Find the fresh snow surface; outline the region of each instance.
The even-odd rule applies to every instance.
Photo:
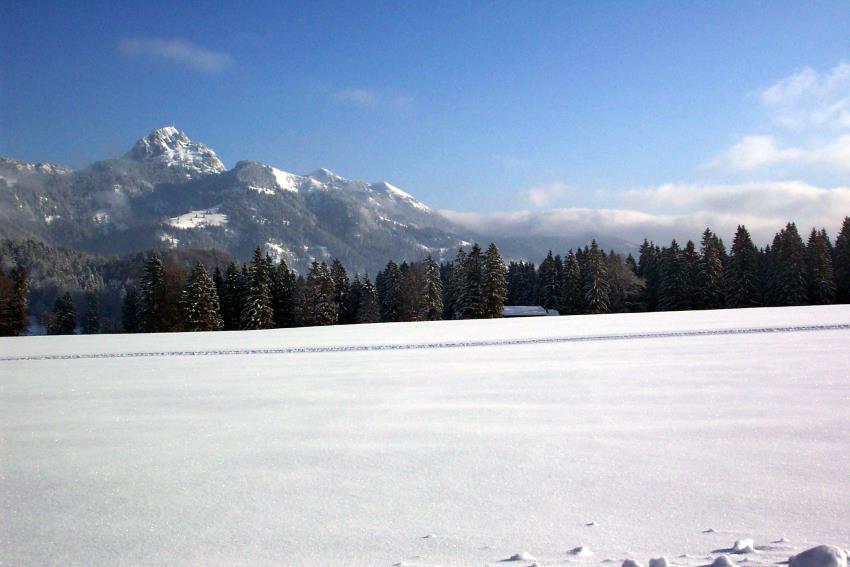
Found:
[[[850,460],[846,457],[850,432],[850,306],[813,307],[392,324],[227,333],[4,338],[0,342],[0,559],[3,565],[528,565],[620,565],[628,558],[645,565],[662,556],[671,567],[709,565],[724,554],[736,565],[771,566],[796,555],[793,566],[823,565],[801,554],[819,544],[833,544],[832,557],[850,546]],[[755,553],[734,554],[734,541],[752,539]],[[569,550],[584,546],[594,555],[570,555]],[[99,358],[44,359],[58,355]]]
[[[178,216],[169,219],[167,224],[176,228],[187,229],[199,228],[209,226],[222,226],[227,224],[227,215],[219,212],[219,206],[203,210],[194,210]]]

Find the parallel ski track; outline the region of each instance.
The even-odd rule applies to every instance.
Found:
[[[148,357],[248,355],[294,354],[417,350],[524,345],[632,340],[689,337],[806,332],[841,330],[850,330],[850,324],[828,324],[820,325],[719,329],[577,336],[569,336],[495,340],[431,342],[425,343],[289,347],[273,348],[249,348],[202,350],[160,351],[148,351],[108,353],[52,354],[44,355],[0,357],[0,362],[19,361],[102,359]]]

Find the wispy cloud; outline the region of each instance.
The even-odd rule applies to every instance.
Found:
[[[393,106],[398,107],[409,105],[413,102],[413,98],[407,95],[402,95],[388,96],[380,94],[375,90],[364,88],[350,88],[336,91],[331,93],[331,97],[335,100],[363,107]]]
[[[188,66],[198,71],[209,73],[219,73],[230,67],[233,63],[232,57],[224,53],[208,49],[183,39],[141,38],[128,38],[120,41],[118,45],[119,52],[126,56],[133,57],[150,57]]]
[[[705,164],[704,168],[708,170],[735,172],[759,171],[786,174],[791,171],[801,174],[816,167],[819,173],[825,168],[845,172],[850,169],[850,137],[847,133],[850,128],[850,64],[842,62],[828,71],[820,72],[807,68],[792,74],[756,92],[756,98],[762,110],[767,113],[769,122],[761,127],[762,133],[745,135]]]
[[[566,185],[560,182],[554,182],[547,185],[533,187],[520,193],[521,200],[529,203],[533,206],[538,208],[547,206],[554,200],[565,193],[567,189]]]

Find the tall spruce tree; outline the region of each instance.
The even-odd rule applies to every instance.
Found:
[[[842,226],[837,236],[833,250],[833,255],[834,277],[836,285],[836,301],[844,303],[850,303],[850,215],[844,218]]]
[[[370,280],[368,274],[366,274],[363,284],[361,299],[358,306],[355,318],[356,322],[361,324],[368,323],[377,323],[381,321],[380,306],[377,291],[374,285]]]
[[[381,284],[378,288],[380,303],[381,320],[385,322],[397,322],[401,320],[402,314],[402,274],[400,268],[392,259],[387,265],[382,274],[379,274]]]
[[[584,297],[583,286],[580,267],[577,259],[572,249],[570,249],[564,261],[564,271],[559,310],[562,315],[572,315],[581,314],[584,310]]]
[[[243,298],[241,297],[242,292],[241,275],[235,263],[231,262],[227,267],[223,276],[223,284],[222,291],[219,296],[220,309],[225,330],[238,330],[241,326],[241,319]]]
[[[454,261],[451,264],[444,302],[444,319],[457,319],[461,318],[461,303],[463,298],[465,282],[466,262],[467,256],[465,251],[461,248],[459,248]]]
[[[214,282],[201,262],[197,262],[191,272],[188,280],[181,294],[181,305],[183,309],[185,326],[186,330],[190,332],[217,331],[223,329],[224,323],[221,315],[218,294]]]
[[[274,314],[271,303],[271,280],[268,265],[259,247],[256,247],[254,254],[247,276],[247,290],[242,308],[241,321],[243,329],[252,330],[273,328],[274,322]]]
[[[551,249],[539,266],[536,280],[537,286],[537,304],[542,306],[547,309],[556,309],[559,305],[559,293],[558,272],[557,263]]]
[[[429,253],[424,262],[424,289],[421,295],[421,303],[419,311],[421,320],[433,321],[442,319],[443,311],[444,307],[443,302],[443,286],[441,278],[439,266]]]
[[[473,243],[464,263],[463,272],[464,278],[459,301],[459,306],[456,310],[456,316],[461,319],[474,319],[482,317],[484,304],[484,299],[482,286],[484,278],[484,260],[479,243]]]
[[[165,332],[169,331],[165,305],[166,301],[166,282],[165,269],[160,258],[156,255],[152,255],[145,262],[143,275],[140,284],[139,311],[139,323],[140,331],[148,333]]]
[[[836,288],[833,271],[832,254],[831,245],[825,230],[817,231],[813,228],[808,240],[805,255],[808,298],[809,303],[817,305],[831,304],[835,301]]]
[[[53,310],[47,329],[47,333],[51,335],[66,335],[75,334],[77,313],[70,293],[66,292],[63,296],[57,298],[55,302]]]
[[[350,279],[344,266],[336,257],[332,262],[330,269],[330,274],[333,281],[334,289],[334,300],[338,315],[338,323],[343,324],[348,324],[353,322],[353,315],[349,310],[349,305],[348,296],[350,289]]]
[[[699,296],[699,290],[698,283],[700,264],[700,256],[696,249],[694,242],[689,239],[685,247],[682,251],[682,265],[686,282],[686,294],[684,299],[685,309],[693,309]]]
[[[690,305],[690,284],[681,249],[674,238],[669,248],[662,249],[661,256],[661,284],[659,300],[659,307],[663,310],[667,311],[688,309]]]
[[[360,278],[359,273],[355,273],[350,285],[347,300],[347,311],[350,315],[350,319],[352,323],[356,323],[356,317],[362,298],[363,288],[363,284]]]
[[[100,332],[100,313],[98,297],[96,293],[92,292],[87,292],[85,295],[85,308],[81,328],[82,334],[96,334]]]
[[[776,259],[777,273],[776,299],[778,304],[786,306],[806,304],[808,297],[805,264],[805,251],[803,242],[794,223],[789,223],[778,233],[778,246],[774,246],[773,253]]]
[[[291,327],[295,326],[295,292],[296,276],[289,268],[285,260],[281,259],[278,265],[273,269],[272,275],[271,301],[272,305],[274,328],[280,328]]]
[[[659,247],[653,243],[645,239],[639,249],[639,254],[637,275],[645,280],[645,282],[642,301],[648,311],[656,311],[659,307],[659,300],[662,284],[661,259],[661,251]]]
[[[586,254],[585,262],[586,266],[583,285],[585,305],[588,313],[595,314],[609,313],[609,286],[607,268],[604,254],[599,248],[595,240],[593,240],[589,249]]]
[[[337,306],[334,299],[334,282],[326,262],[319,263],[314,260],[308,273],[306,298],[307,304],[307,319],[306,324],[314,326],[334,325],[337,321],[338,315]]]
[[[127,289],[122,302],[122,326],[125,333],[136,333],[140,331],[139,320],[139,307],[138,294],[135,287],[131,287]]]
[[[484,257],[483,278],[481,285],[483,299],[481,311],[481,318],[501,318],[503,309],[507,295],[507,274],[505,265],[495,243],[490,243]]]
[[[725,288],[725,304],[731,308],[741,308],[757,306],[761,304],[759,254],[745,226],[739,224],[734,237],[728,267],[724,272]]]
[[[724,254],[722,241],[707,227],[702,236],[697,279],[697,290],[696,307],[703,309],[716,309],[724,306],[724,263],[723,258]]]

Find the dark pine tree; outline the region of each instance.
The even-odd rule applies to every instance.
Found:
[[[733,240],[728,266],[724,272],[725,304],[731,308],[741,308],[757,306],[761,304],[759,254],[745,226],[739,225]]]
[[[333,259],[330,269],[330,274],[333,281],[334,289],[334,300],[338,314],[338,323],[343,324],[348,324],[353,322],[353,314],[349,310],[349,303],[348,296],[351,284],[346,269],[338,259]]]
[[[377,323],[381,321],[380,306],[377,291],[374,285],[370,280],[368,274],[366,274],[363,284],[362,296],[356,313],[355,320],[359,324],[368,323]]]
[[[659,298],[661,290],[662,279],[661,268],[661,250],[652,242],[645,239],[639,250],[638,270],[637,275],[645,280],[642,302],[648,311],[656,311],[659,307]]]
[[[584,313],[584,296],[581,270],[577,258],[572,249],[568,253],[564,261],[563,280],[561,288],[560,308],[559,312],[564,315],[574,315]]]
[[[696,285],[697,289],[696,307],[702,309],[716,309],[724,306],[724,253],[722,241],[707,227],[702,236],[698,272]]]
[[[503,309],[507,295],[507,277],[506,268],[498,249],[494,243],[490,243],[484,257],[483,278],[481,285],[483,300],[481,312],[481,318],[501,318]]]
[[[688,309],[690,305],[690,284],[683,260],[683,254],[678,244],[674,238],[669,248],[662,249],[661,256],[661,284],[659,300],[659,307],[663,310],[667,311]]]
[[[836,288],[833,271],[832,254],[831,245],[825,230],[817,231],[813,228],[808,240],[805,254],[808,300],[809,304],[822,305],[831,304],[835,301]]]
[[[319,263],[314,260],[308,273],[306,294],[307,308],[307,320],[305,324],[312,326],[322,326],[336,324],[338,316],[337,308],[334,298],[334,283],[329,268],[325,262]]]
[[[401,288],[402,274],[398,265],[393,261],[389,261],[384,271],[379,274],[379,284],[378,289],[380,304],[381,320],[385,322],[397,322],[401,320],[402,314],[402,292]]]
[[[462,302],[464,293],[467,253],[460,247],[450,269],[444,302],[444,319],[457,319],[461,318]]]
[[[186,330],[192,332],[215,331],[223,329],[224,325],[220,310],[220,305],[217,291],[213,280],[209,275],[202,263],[197,261],[181,294],[181,303]]]
[[[464,280],[461,290],[461,295],[456,315],[459,319],[472,319],[481,318],[483,313],[484,301],[482,285],[484,277],[484,260],[480,246],[474,242],[464,262],[463,271]]]
[[[537,278],[537,299],[536,303],[547,309],[557,309],[559,305],[559,297],[558,272],[557,263],[551,249],[545,258],[541,263],[538,269]]]
[[[805,251],[803,242],[794,223],[789,223],[778,233],[778,246],[774,246],[773,252],[775,256],[777,269],[776,290],[776,297],[778,305],[786,306],[806,304],[808,297],[805,267]]]
[[[122,326],[125,333],[136,333],[140,331],[139,320],[139,305],[138,294],[135,287],[130,287],[126,292],[122,304]]]
[[[836,285],[836,301],[844,303],[850,303],[850,216],[844,218],[842,226],[837,236],[833,250],[833,257],[834,277]]]
[[[271,292],[271,299],[273,315],[274,328],[280,328],[291,327],[295,326],[295,296],[296,276],[289,268],[285,261],[282,258],[280,262],[272,271]]]
[[[227,267],[224,274],[222,291],[219,296],[220,308],[221,313],[225,330],[238,330],[241,326],[241,318],[243,298],[242,297],[242,286],[240,273],[235,263],[231,262]]]
[[[162,332],[167,332],[169,328],[166,311],[166,280],[165,269],[159,257],[153,254],[145,263],[143,274],[140,285],[139,310],[139,323],[140,331],[149,333]]]
[[[70,293],[66,292],[64,295],[56,299],[53,310],[47,329],[47,333],[51,335],[68,335],[75,334],[77,313]]]
[[[247,276],[248,283],[246,296],[242,307],[241,324],[242,328],[248,330],[273,328],[274,322],[274,315],[271,303],[271,279],[268,264],[262,255],[261,250],[257,246]]]
[[[350,316],[352,324],[356,322],[356,316],[362,299],[363,289],[363,284],[360,278],[359,273],[355,273],[354,278],[352,279],[347,298],[347,310]]]
[[[686,290],[685,301],[686,309],[693,309],[696,301],[699,297],[698,282],[700,263],[700,256],[696,250],[694,242],[689,239],[685,247],[682,251],[682,266],[686,283]]]
[[[585,256],[585,272],[583,285],[584,295],[584,302],[588,313],[595,314],[609,313],[609,283],[605,257],[594,239]]]
[[[94,292],[87,292],[85,295],[85,308],[81,328],[82,334],[96,334],[100,332],[100,313],[98,297]]]

